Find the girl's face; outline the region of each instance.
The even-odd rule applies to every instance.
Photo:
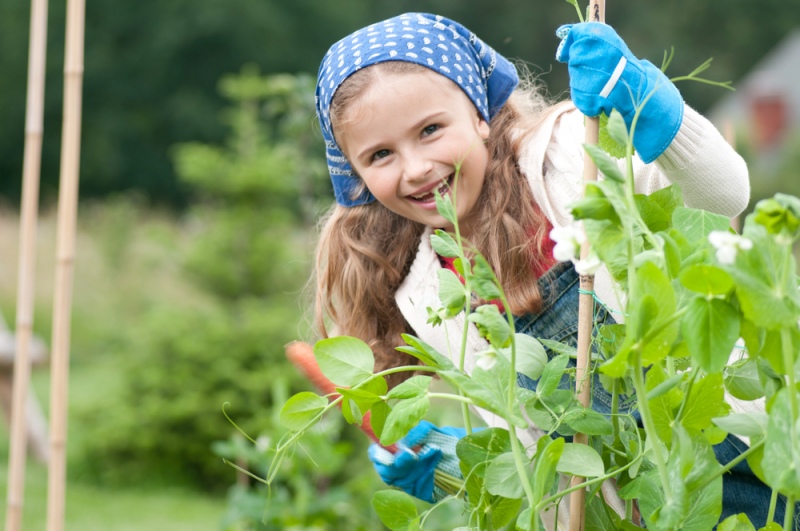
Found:
[[[434,191],[439,190],[442,195],[454,192],[460,229],[468,236],[470,217],[482,190],[489,154],[483,141],[489,136],[489,127],[462,90],[447,78],[423,68],[420,72],[380,75],[345,112],[342,126],[336,132],[336,138],[354,169],[377,200],[390,210],[404,217],[432,227],[448,229],[453,228],[436,210]],[[457,182],[455,178],[456,168],[460,165]]]

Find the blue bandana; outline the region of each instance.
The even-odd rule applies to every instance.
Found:
[[[337,204],[349,207],[370,203],[375,199],[368,190],[353,198],[361,183],[334,138],[329,115],[330,104],[335,92],[347,77],[362,68],[385,61],[403,61],[419,64],[443,75],[458,85],[466,94],[487,122],[491,120],[506,101],[519,81],[515,67],[506,59],[484,43],[459,23],[440,16],[421,13],[407,13],[369,26],[355,32],[331,46],[324,58],[319,70],[316,91],[316,108],[326,146],[327,160]]]

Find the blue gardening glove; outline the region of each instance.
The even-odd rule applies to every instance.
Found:
[[[462,478],[456,453],[456,445],[459,439],[465,436],[464,428],[444,427],[440,428],[427,421],[423,420],[408,433],[398,444],[399,451],[395,455],[376,444],[372,444],[368,451],[369,457],[382,480],[389,485],[396,487],[413,496],[430,503],[434,503],[450,494],[455,494],[454,489],[448,491],[442,488],[440,481],[435,481],[436,469],[439,476],[458,479]]]
[[[555,34],[562,39],[555,58],[568,64],[572,100],[581,112],[588,116],[597,116],[603,112],[609,116],[613,108],[621,113],[629,129],[637,107],[651,91],[656,90],[642,110],[634,134],[633,144],[641,159],[647,163],[651,162],[665,151],[677,133],[682,122],[684,106],[680,93],[659,68],[646,60],[639,60],[630,51],[624,42],[610,26],[595,22],[561,26]]]

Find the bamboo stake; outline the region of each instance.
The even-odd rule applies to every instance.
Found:
[[[63,529],[65,508],[67,419],[70,329],[79,174],[84,41],[85,0],[68,0],[66,28],[64,106],[58,216],[57,255],[53,317],[53,344],[51,372],[51,429],[50,442],[51,460],[49,468],[48,485],[47,531],[59,531]]]
[[[30,348],[32,336],[34,288],[36,253],[36,235],[43,128],[48,0],[32,0],[29,43],[28,88],[26,107],[25,142],[23,166],[23,182],[21,212],[19,260],[14,363],[9,460],[9,471],[5,530],[17,531],[21,529],[24,494],[27,439],[26,408],[30,375]]]
[[[591,384],[589,380],[589,370],[590,350],[594,320],[594,275],[580,275],[579,315],[576,372],[576,394],[581,405],[589,408],[591,397]],[[583,531],[584,527],[585,501],[586,489],[579,489],[570,494],[570,531]],[[585,143],[597,145],[599,136],[599,118],[593,117],[585,117]],[[590,0],[588,21],[599,22],[605,22],[605,0]],[[584,182],[597,181],[597,167],[587,153],[584,158],[584,171],[583,178]],[[576,433],[573,439],[574,443],[588,444],[588,437],[582,433]],[[585,259],[588,255],[590,247],[588,241],[581,245],[581,259]],[[572,484],[576,485],[582,482],[583,478],[575,476],[572,480]]]

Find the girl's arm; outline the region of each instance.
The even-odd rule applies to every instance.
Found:
[[[672,183],[680,185],[685,203],[688,207],[699,208],[730,217],[738,216],[748,205],[750,194],[750,188],[748,170],[745,162],[725,140],[712,123],[687,105],[684,111],[684,118],[678,133],[666,151],[651,165],[646,165],[637,158],[633,159],[637,193],[649,194]]]

